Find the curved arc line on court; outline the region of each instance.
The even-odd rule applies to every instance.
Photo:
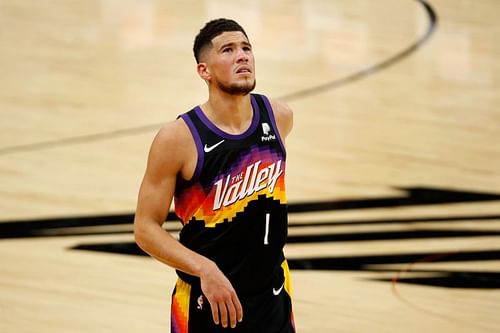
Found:
[[[384,60],[379,63],[347,76],[336,80],[288,94],[279,97],[277,98],[288,102],[297,99],[308,97],[312,95],[316,95],[365,78],[397,63],[407,57],[418,49],[430,39],[437,26],[438,19],[436,13],[430,4],[424,0],[414,0],[422,5],[429,19],[429,23],[426,31],[423,36],[406,48],[392,56]]]
[[[431,263],[461,252],[462,251],[456,251],[452,252],[445,252],[437,253],[423,257],[418,260],[408,264],[406,267],[398,271],[393,277],[391,283],[391,290],[395,297],[403,303],[419,312],[450,322],[459,322],[466,326],[473,328],[484,330],[488,330],[490,327],[483,326],[481,322],[473,322],[457,317],[452,317],[452,316],[440,313],[437,309],[425,307],[418,304],[416,302],[404,297],[398,288],[398,281],[403,274],[414,271],[413,267],[422,263]]]
[[[425,33],[416,41],[406,48],[387,59],[379,63],[347,76],[333,81],[294,92],[279,97],[277,98],[287,102],[316,95],[363,79],[395,64],[407,57],[418,49],[429,40],[436,28],[438,20],[436,13],[430,4],[425,0],[413,0],[422,5],[428,16],[429,23]],[[60,139],[0,148],[0,156],[15,153],[40,150],[62,146],[87,143],[146,133],[152,131],[158,130],[164,123],[158,123],[129,128],[119,129],[106,132],[85,135]]]

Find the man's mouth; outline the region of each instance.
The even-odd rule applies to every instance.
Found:
[[[236,72],[237,74],[244,73],[251,73],[251,72],[250,68],[246,67],[243,67],[239,68]]]

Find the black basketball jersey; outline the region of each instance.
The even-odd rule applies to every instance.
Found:
[[[278,131],[271,106],[266,96],[251,94],[253,117],[250,127],[240,135],[229,134],[216,127],[205,115],[199,106],[181,116],[189,128],[196,144],[198,155],[196,169],[190,182],[178,177],[174,199],[176,213],[183,225],[180,235],[180,242],[192,250],[213,260],[229,279],[240,296],[254,295],[283,279],[283,271],[281,266],[284,260],[283,251],[287,235],[287,205],[285,189],[285,168],[286,152]],[[185,273],[178,271],[179,277],[188,282],[195,283],[197,279]]]

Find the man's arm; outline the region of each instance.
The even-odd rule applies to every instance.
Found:
[[[229,316],[229,322],[232,327],[236,327],[236,321],[242,321],[242,308],[235,291],[230,282],[219,269],[215,263],[207,258],[198,254],[184,246],[163,229],[162,225],[166,219],[174,194],[177,174],[186,174],[190,172],[189,162],[192,158],[194,143],[184,122],[179,119],[161,129],[155,138],[150,149],[146,171],[140,189],[134,223],[134,233],[137,244],[146,252],[158,260],[176,269],[200,278],[202,290],[211,305],[214,322],[219,325],[219,319],[223,326],[227,328]],[[192,142],[190,146],[185,142]]]

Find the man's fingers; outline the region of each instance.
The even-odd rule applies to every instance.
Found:
[[[219,302],[218,305],[220,313],[220,320],[223,327],[226,328],[228,324],[228,317],[227,319],[228,313],[227,314],[226,304],[223,302]]]
[[[235,328],[238,322],[241,322],[243,318],[243,310],[240,302],[236,294],[232,293],[227,299],[222,299],[218,302],[214,300],[211,302],[209,301],[211,309],[214,322],[217,325],[221,324],[226,329],[229,325],[233,328]]]
[[[236,318],[238,322],[241,322],[243,319],[243,309],[238,297],[237,296],[235,293],[232,299],[235,307],[236,313]]]
[[[212,265],[212,269],[207,270],[200,278],[202,291],[209,302],[211,307],[212,315],[215,324],[217,325],[221,324],[226,329],[229,325],[233,328],[236,328],[237,323],[242,321],[243,313],[242,307],[237,295],[229,280],[224,275],[217,267],[216,265]]]
[[[219,323],[219,311],[217,303],[213,302],[210,302],[211,309],[214,322],[217,326]]]
[[[236,310],[235,305],[234,305],[232,300],[229,300],[226,304],[226,305],[228,312],[230,324],[231,327],[234,328],[236,327],[237,320],[236,315]]]

